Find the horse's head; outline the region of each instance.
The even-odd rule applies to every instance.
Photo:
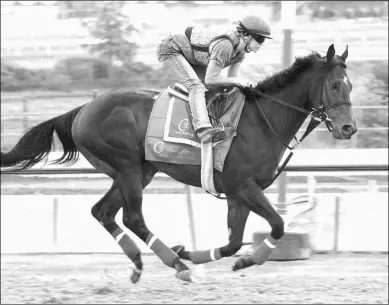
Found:
[[[353,134],[357,131],[356,121],[353,115],[350,97],[350,93],[352,89],[352,85],[346,71],[346,59],[348,55],[348,46],[341,56],[335,55],[335,49],[333,43],[328,49],[326,56],[317,60],[317,71],[320,71],[318,79],[311,88],[309,98],[312,103],[312,107],[324,116],[329,118],[325,122],[328,128],[332,133],[334,138],[339,139],[350,139]]]

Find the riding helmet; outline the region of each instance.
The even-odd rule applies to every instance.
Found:
[[[273,39],[271,36],[271,27],[269,23],[265,18],[257,16],[250,15],[245,17],[238,23],[241,28],[249,34],[260,35],[264,37],[269,39]]]

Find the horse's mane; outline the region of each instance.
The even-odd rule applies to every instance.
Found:
[[[264,93],[269,92],[273,92],[284,87],[286,85],[294,81],[296,77],[306,70],[311,67],[314,61],[322,58],[320,54],[316,52],[313,52],[307,56],[301,57],[297,57],[294,63],[290,67],[286,68],[275,74],[258,83],[255,89],[259,91]]]
[[[318,53],[314,51],[307,56],[301,57],[297,57],[295,61],[291,66],[284,69],[268,77],[262,81],[257,83],[256,87],[247,87],[241,88],[242,92],[247,96],[248,100],[255,100],[258,95],[258,92],[267,93],[271,93],[283,88],[283,87],[292,82],[296,79],[298,75],[305,71],[312,66],[314,62],[318,60],[324,58]]]

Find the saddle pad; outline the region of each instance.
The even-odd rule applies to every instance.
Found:
[[[173,95],[166,90],[159,95],[154,104],[149,121],[145,141],[145,156],[146,160],[180,164],[197,165],[201,165],[201,153],[200,144],[194,133],[193,127],[191,123],[191,116],[188,102],[177,95]],[[236,134],[236,130],[244,103],[244,94],[240,94],[223,116],[220,121],[225,127],[233,131],[230,136],[213,144],[213,148],[214,168],[219,171],[223,171],[224,162],[233,139]],[[223,123],[223,117],[225,118]]]

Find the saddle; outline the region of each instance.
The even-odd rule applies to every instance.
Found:
[[[222,87],[212,88],[205,92],[205,96],[208,113],[211,123],[214,126],[220,124],[220,119],[226,112],[229,107],[236,97],[237,90],[239,91],[237,87],[233,86],[220,86]],[[178,92],[187,98],[189,97],[189,93],[185,87],[178,83],[176,83],[169,88],[173,89],[169,92],[174,94],[174,91]]]
[[[179,84],[169,85],[165,90],[155,97],[155,102],[150,117],[146,133],[145,146],[145,156],[146,160],[180,164],[201,165],[202,163],[201,144],[195,135],[194,129],[191,123],[192,119],[189,104],[188,92],[185,87]],[[224,162],[231,145],[233,139],[237,133],[237,128],[241,114],[245,101],[245,95],[236,87],[224,87],[212,89],[206,92],[206,101],[210,120],[212,124],[222,126],[223,130],[214,135],[212,145],[214,162],[213,162],[214,168],[219,171],[223,170]]]

